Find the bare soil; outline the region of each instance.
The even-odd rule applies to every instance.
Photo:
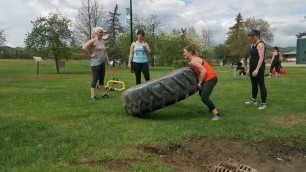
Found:
[[[192,172],[201,171],[218,171],[223,172],[238,171],[238,167],[244,167],[245,171],[276,172],[306,172],[306,144],[300,141],[274,140],[269,140],[258,143],[252,143],[236,140],[208,140],[198,139],[200,140],[185,141],[180,144],[168,147],[145,147],[144,151],[160,155],[161,160],[166,164],[171,166],[176,171],[194,171]],[[240,169],[240,172],[244,171]]]
[[[131,171],[133,166],[137,164],[141,164],[148,167],[152,166],[156,162],[149,158],[150,159],[137,158],[140,152],[144,152],[157,155],[160,157],[158,161],[168,166],[176,172],[306,172],[306,145],[305,141],[275,140],[269,140],[253,143],[237,140],[224,140],[198,139],[197,140],[185,141],[178,144],[167,147],[163,146],[148,146],[136,149],[131,148],[123,149],[124,152],[128,153],[130,158],[106,160],[100,161],[84,161],[76,164],[68,165],[71,166],[97,166],[107,170],[108,171]]]

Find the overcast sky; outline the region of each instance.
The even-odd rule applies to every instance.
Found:
[[[155,14],[162,22],[164,30],[170,32],[171,29],[176,28],[178,29],[193,26],[199,31],[203,28],[208,28],[214,31],[214,43],[222,43],[226,40],[229,27],[235,23],[235,18],[240,11],[244,19],[250,17],[261,18],[269,22],[274,29],[275,38],[272,45],[281,47],[296,46],[296,33],[306,31],[306,0],[133,0],[133,13],[140,17]],[[74,20],[81,5],[81,0],[0,0],[0,29],[5,29],[5,33],[7,37],[6,45],[14,47],[19,46],[24,47],[25,34],[31,31],[33,25],[30,23],[40,16],[45,16],[57,10]],[[130,0],[99,0],[104,6],[105,11],[113,11],[116,2],[119,8],[119,13],[122,14],[120,18],[122,24],[125,24],[125,9],[130,6]]]

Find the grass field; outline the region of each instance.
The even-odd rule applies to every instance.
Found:
[[[66,67],[61,70],[61,74],[55,74],[54,61],[48,60],[40,63],[39,76],[36,76],[36,63],[32,60],[0,60],[0,171],[102,171],[108,169],[98,164],[108,160],[138,160],[130,167],[129,171],[171,171],[171,168],[161,163],[158,156],[136,150],[144,146],[161,145],[171,145],[184,140],[191,140],[197,138],[222,139],[236,139],[256,142],[264,139],[275,138],[306,141],[306,111],[305,106],[306,94],[306,67],[286,67],[287,75],[276,78],[267,78],[266,83],[268,94],[268,109],[263,111],[258,110],[256,106],[245,106],[244,101],[249,100],[251,95],[251,85],[248,77],[241,77],[233,78],[232,69],[227,67],[214,67],[218,74],[219,81],[211,96],[222,116],[223,120],[215,122],[211,121],[212,116],[196,94],[176,104],[149,114],[146,118],[138,118],[127,115],[121,103],[121,92],[109,92],[110,98],[95,102],[90,101],[89,94],[91,79],[89,61],[66,61]],[[125,69],[117,67],[113,68],[107,67],[106,81],[116,78],[126,83],[127,89],[135,84],[135,76]],[[150,69],[152,79],[165,75],[173,71],[171,67],[155,67]],[[151,163],[142,163],[147,160]]]

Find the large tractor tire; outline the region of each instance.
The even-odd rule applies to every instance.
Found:
[[[165,107],[176,103],[194,94],[197,90],[198,78],[191,68],[186,67],[175,71],[168,75],[152,80],[146,82],[135,86],[128,89],[122,93],[122,103],[124,107],[128,114],[135,116],[143,116],[148,113]]]

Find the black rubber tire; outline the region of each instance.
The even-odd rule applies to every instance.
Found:
[[[197,90],[198,78],[191,68],[186,67],[175,71],[172,73],[162,77],[152,80],[143,83],[130,88],[123,92],[121,97],[122,103],[127,113],[134,116],[143,116],[148,113],[165,107],[176,103],[194,94]]]

